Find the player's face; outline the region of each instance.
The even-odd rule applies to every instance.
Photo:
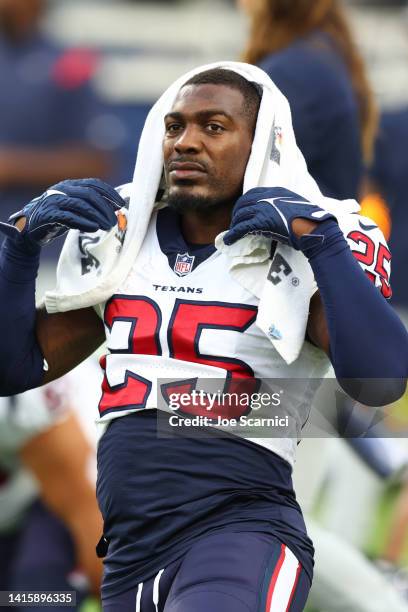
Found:
[[[163,147],[166,182],[170,201],[183,203],[179,208],[206,209],[223,203],[234,202],[242,192],[243,179],[252,144],[254,123],[243,112],[244,99],[241,92],[224,85],[190,85],[182,88],[170,112],[165,118],[165,134]]]

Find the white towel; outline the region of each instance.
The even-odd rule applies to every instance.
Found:
[[[66,311],[95,305],[106,301],[126,278],[142,244],[155,203],[163,170],[162,142],[164,137],[164,115],[169,112],[180,89],[186,81],[196,74],[214,68],[233,70],[262,87],[263,92],[252,149],[244,179],[244,191],[261,186],[280,186],[291,190],[334,214],[348,225],[351,213],[360,210],[357,202],[349,200],[341,202],[324,197],[308,172],[305,161],[296,144],[288,102],[264,71],[251,65],[234,62],[219,62],[194,69],[176,81],[161,97],[149,113],[140,140],[133,181],[125,190],[130,200],[126,235],[113,228],[109,233],[101,232],[85,235],[75,230],[69,231],[57,269],[57,285],[55,290],[46,293],[45,302],[48,312]],[[257,324],[267,335],[285,361],[291,364],[297,357],[304,341],[310,301],[316,287],[311,269],[303,254],[283,245],[278,245],[274,257],[275,266],[285,268],[279,276],[280,282],[274,284],[267,278],[271,268],[271,239],[249,235],[230,247],[226,247],[219,236],[216,241],[216,247],[228,255],[231,261],[230,271],[236,280],[260,298]]]

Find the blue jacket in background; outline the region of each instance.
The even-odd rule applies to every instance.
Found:
[[[392,266],[391,283],[393,291],[392,303],[408,309],[408,284],[407,280],[408,248],[407,234],[408,230],[408,159],[407,155],[408,143],[408,108],[405,108],[383,113],[380,120],[380,125],[376,143],[374,163],[371,172],[371,176],[382,192],[391,210],[392,226],[390,245],[392,256]]]
[[[284,49],[269,55],[259,64],[269,75],[290,102],[294,129],[298,145],[304,155],[310,172],[325,195],[341,199],[358,198],[358,191],[363,172],[358,105],[347,69],[332,40],[325,34],[318,32],[299,40]]]

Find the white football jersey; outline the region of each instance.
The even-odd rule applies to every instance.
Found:
[[[219,392],[234,392],[242,381],[248,381],[248,389],[256,389],[249,384],[255,378],[264,381],[271,379],[314,379],[323,377],[328,368],[328,360],[324,353],[306,341],[297,360],[289,365],[283,360],[270,341],[255,324],[259,300],[234,280],[228,272],[228,262],[225,255],[217,251],[190,272],[191,260],[187,254],[180,253],[172,270],[156,236],[156,213],[152,218],[144,243],[129,275],[117,292],[105,303],[98,306],[97,311],[105,323],[109,353],[106,358],[102,398],[100,402],[100,421],[105,422],[145,408],[168,408],[162,400],[164,382],[179,381],[179,388],[214,389],[214,378]],[[316,386],[296,386],[283,401],[284,413],[289,415],[290,423],[283,437],[257,437],[252,440],[272,450],[293,464],[295,448],[302,428],[307,419],[309,408]],[[276,407],[270,405],[262,411],[262,417],[276,415]],[[249,436],[245,423],[233,432]],[[249,412],[237,406],[237,417]],[[205,414],[205,410],[196,412],[189,406],[189,414]],[[209,411],[209,415],[214,419],[214,412]],[[218,412],[222,413],[222,407],[218,405]],[[273,389],[279,391],[279,383]]]

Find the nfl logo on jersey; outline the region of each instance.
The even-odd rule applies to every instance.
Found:
[[[174,270],[176,274],[182,277],[188,274],[192,271],[194,262],[195,256],[191,256],[187,253],[182,254],[178,254],[175,263]]]

